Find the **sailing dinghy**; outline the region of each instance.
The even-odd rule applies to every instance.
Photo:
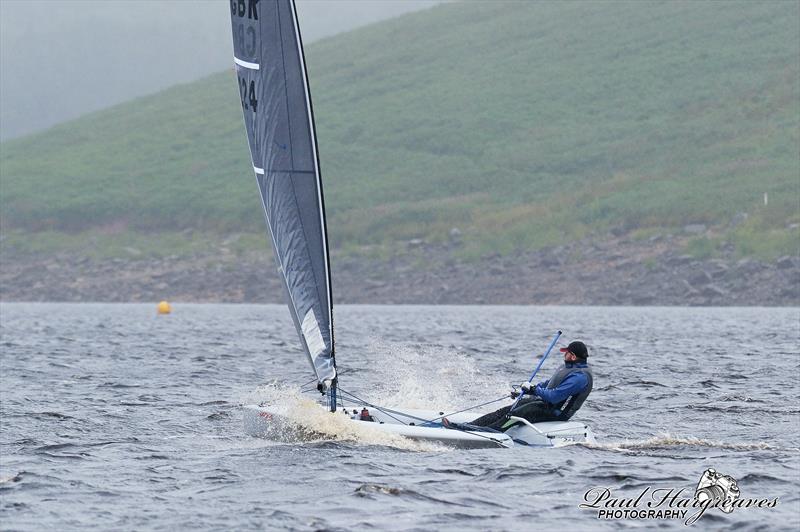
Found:
[[[520,419],[519,424],[503,433],[488,429],[454,430],[443,427],[440,421],[446,413],[438,410],[389,409],[366,403],[339,388],[335,354],[330,267],[324,199],[311,98],[294,0],[232,0],[230,4],[235,65],[245,126],[255,175],[270,237],[290,312],[303,349],[313,371],[320,391],[327,396],[327,405],[319,405],[350,423],[413,439],[460,447],[508,447],[518,444],[549,446],[592,439],[589,427],[579,422],[553,422],[532,424]],[[246,405],[244,412],[246,431],[278,439],[299,431],[308,431],[308,427],[301,427],[276,405]],[[453,423],[466,423],[481,415],[477,412],[462,412],[448,415]]]

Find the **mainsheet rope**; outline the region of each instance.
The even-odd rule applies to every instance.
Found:
[[[441,415],[431,419],[427,419],[420,417],[401,411],[392,409],[387,407],[383,407],[369,402],[361,398],[350,392],[339,387],[339,391],[351,397],[354,402],[377,410],[384,413],[393,419],[404,425],[410,425],[391,414],[396,414],[417,420],[423,423],[415,426],[423,426],[433,424],[438,420],[460,413],[485,406],[508,398],[508,395],[504,395],[498,398],[482,403],[470,406],[460,410]]]

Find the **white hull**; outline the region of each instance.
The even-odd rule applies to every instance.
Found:
[[[406,415],[373,410],[369,411],[374,421],[364,421],[358,418],[357,412],[340,410],[335,413],[325,413],[337,417],[346,423],[353,423],[355,429],[375,430],[412,439],[417,441],[430,442],[460,448],[486,448],[522,446],[551,447],[579,442],[594,443],[595,439],[589,427],[582,423],[573,421],[561,422],[545,422],[533,424],[516,417],[520,424],[509,429],[505,433],[448,429],[438,424],[438,418],[445,413],[431,410],[399,409]],[[245,405],[244,410],[245,431],[250,435],[279,440],[294,439],[313,436],[316,431],[267,406]],[[451,423],[466,423],[482,415],[475,412],[465,412],[447,416]],[[437,419],[434,423],[426,424],[422,420]]]

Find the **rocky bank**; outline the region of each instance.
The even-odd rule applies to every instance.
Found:
[[[361,303],[384,304],[513,304],[536,305],[799,306],[800,304],[800,258],[790,255],[768,262],[731,256],[702,260],[683,254],[681,239],[667,235],[644,240],[609,237],[509,256],[491,255],[472,262],[458,259],[458,243],[431,244],[418,240],[403,243],[401,251],[389,259],[354,257],[334,253],[331,257],[335,304]],[[178,302],[283,303],[282,282],[267,249],[239,256],[222,249],[218,254],[190,257],[142,258],[95,260],[69,253],[54,255],[17,255],[6,252],[0,258],[0,297],[3,301],[150,302],[165,299]]]

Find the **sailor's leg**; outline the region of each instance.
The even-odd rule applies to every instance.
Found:
[[[507,415],[510,410],[511,406],[510,404],[509,406],[503,407],[493,412],[489,413],[474,420],[469,423],[471,425],[485,427],[490,426],[494,428],[498,428],[506,418]]]
[[[531,423],[535,423],[545,421],[553,421],[558,420],[558,416],[553,411],[553,407],[537,397],[525,402],[521,402],[515,410],[512,415],[525,419]]]

